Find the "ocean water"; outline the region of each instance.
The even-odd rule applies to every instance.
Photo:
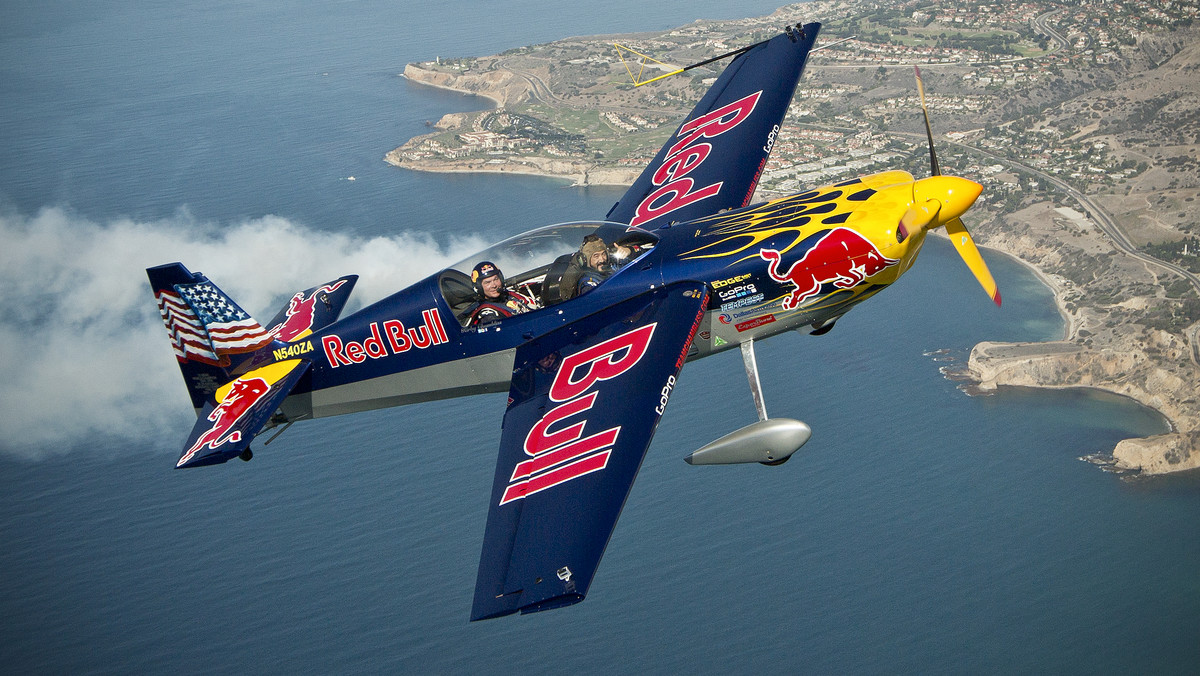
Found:
[[[200,9],[159,1],[5,3],[0,9],[0,221],[6,246],[0,264],[0,663],[8,673],[219,673],[232,672],[569,673],[1194,672],[1200,662],[1199,477],[1121,478],[1078,459],[1164,428],[1162,417],[1125,399],[1090,391],[1005,390],[992,397],[968,397],[941,375],[981,340],[1055,339],[1063,330],[1048,291],[1016,262],[988,255],[1006,302],[994,309],[944,241],[932,240],[914,271],[822,337],[780,336],[758,346],[768,410],[812,425],[813,440],[784,467],[689,467],[685,454],[755,418],[740,361],[731,353],[686,366],[586,602],[561,611],[467,623],[504,403],[503,396],[477,397],[301,423],[244,463],[178,473],[171,468],[190,423],[187,403],[141,269],[176,258],[203,269],[258,315],[270,313],[286,293],[350,271],[365,275],[357,293],[376,298],[488,242],[536,225],[602,215],[621,192],[532,178],[422,175],[386,166],[381,156],[443,114],[487,104],[397,79],[405,63],[444,55],[485,54],[571,35],[668,28],[699,18],[770,13],[773,4],[700,2],[626,3],[577,8],[549,2],[486,3],[457,0],[442,4],[229,2]]]

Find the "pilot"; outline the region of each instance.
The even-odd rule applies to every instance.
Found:
[[[497,266],[489,261],[482,261],[473,268],[471,278],[478,300],[477,304],[469,312],[469,325],[476,325],[490,322],[536,309],[536,304],[530,299],[522,294],[505,288],[503,274]]]

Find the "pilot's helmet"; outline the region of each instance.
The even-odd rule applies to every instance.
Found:
[[[489,261],[482,261],[473,268],[471,275],[472,284],[475,292],[481,296],[484,295],[482,284],[484,280],[493,276],[500,276],[502,287],[504,281],[503,274],[496,265]]]
[[[579,251],[582,261],[583,267],[592,267],[590,262],[593,255],[603,252],[607,253],[608,248],[604,240],[599,236],[595,234],[588,234],[584,239]],[[598,265],[598,269],[602,272],[608,272],[610,265],[607,259]]]

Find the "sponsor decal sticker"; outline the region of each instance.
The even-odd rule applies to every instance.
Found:
[[[714,289],[721,289],[749,279],[751,275],[749,273],[730,278],[713,282],[712,285]]]
[[[689,354],[689,349],[702,321],[707,303],[707,299],[701,305],[694,319],[683,348],[675,364],[676,371],[681,369]]]
[[[730,302],[749,295],[757,293],[757,289],[754,283],[747,283],[718,291],[718,297],[722,303]]]
[[[763,301],[765,295],[761,293],[755,293],[755,295],[743,297],[728,303],[723,303],[720,307],[721,312],[729,312],[740,308],[753,306]]]
[[[718,322],[725,325],[732,324],[738,320],[759,315],[763,313],[763,308],[758,308],[754,308],[737,311],[724,312],[718,316]]]
[[[738,332],[743,332],[775,322],[776,319],[774,314],[769,314],[764,316],[760,317],[736,324],[735,327]]]
[[[766,143],[763,147],[763,151],[766,153],[770,153],[772,149],[780,129],[779,125],[774,125],[768,134]]]
[[[666,383],[661,390],[660,397],[660,403],[655,409],[656,413],[661,416],[664,412],[677,379],[673,376],[674,375],[668,377]]]

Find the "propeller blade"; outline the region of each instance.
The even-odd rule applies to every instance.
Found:
[[[997,286],[986,264],[980,254],[978,249],[961,219],[955,218],[945,224],[946,231],[960,256],[989,296],[997,306],[1001,306],[1001,297]]]
[[[931,178],[920,180],[914,186],[914,198],[919,198],[920,193],[937,194],[939,199],[928,199],[923,207],[912,206],[902,219],[899,227],[906,228],[908,219],[920,220],[924,215],[917,215],[918,210],[928,212],[930,203],[936,202],[939,209],[934,209],[927,223],[938,217],[938,210],[943,211],[944,226],[956,250],[985,291],[997,306],[1001,306],[1001,297],[995,281],[959,215],[967,210],[979,195],[983,187],[973,182],[955,177],[939,178],[941,174],[935,150],[933,136],[926,104],[924,88],[919,68],[914,65],[917,87],[926,130],[930,156]]]
[[[919,69],[920,68],[914,65],[917,87],[926,129],[930,155],[931,171],[931,176],[940,176],[941,174],[935,151],[933,137],[926,105],[924,89]]]
[[[935,199],[930,199],[921,204],[915,204],[908,209],[902,217],[898,226],[899,241],[903,241],[912,234],[920,230],[928,228],[934,221],[941,208],[941,203]]]
[[[941,208],[941,202],[935,199],[930,199],[919,205],[915,204],[908,209],[901,219],[901,225],[902,223],[910,234],[918,229],[927,227],[937,216]]]

